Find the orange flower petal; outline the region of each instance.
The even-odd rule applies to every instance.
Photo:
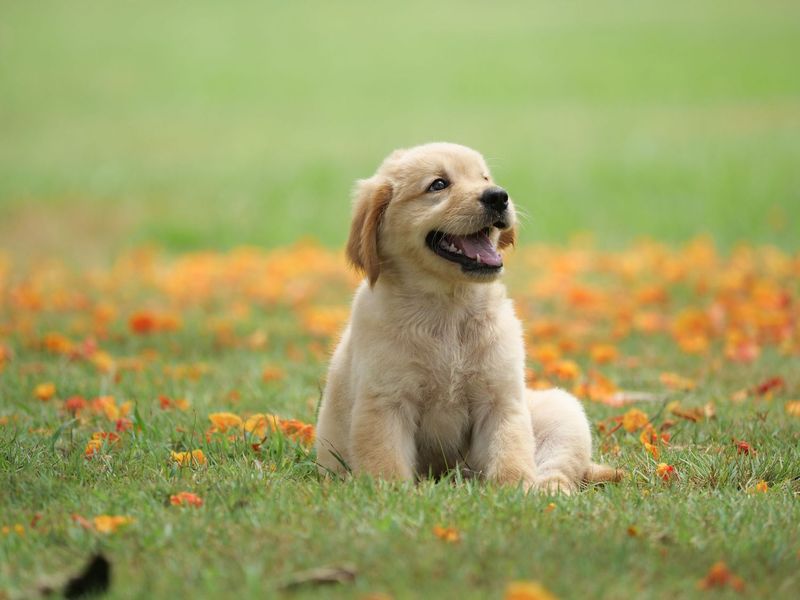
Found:
[[[643,411],[634,408],[626,412],[623,416],[622,421],[622,425],[625,430],[629,432],[634,432],[646,426],[649,422],[649,418]]]
[[[557,597],[542,586],[539,582],[533,581],[515,581],[508,584],[504,597],[505,600],[557,600]]]
[[[34,394],[39,400],[43,401],[47,401],[51,399],[56,393],[56,389],[55,385],[51,382],[44,383],[40,383],[35,387]]]
[[[189,506],[197,508],[201,507],[203,504],[203,500],[196,494],[184,491],[170,496],[170,504],[174,506]]]
[[[459,531],[455,528],[451,527],[445,527],[438,525],[433,527],[433,532],[436,537],[445,541],[449,543],[455,543],[460,541],[460,535]]]

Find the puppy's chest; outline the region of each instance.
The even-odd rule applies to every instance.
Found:
[[[437,474],[456,465],[467,455],[473,416],[473,402],[480,393],[480,381],[484,376],[480,361],[475,361],[479,352],[468,346],[451,344],[434,355],[418,361],[418,368],[421,372],[416,439],[419,472]]]
[[[409,352],[408,358],[416,376],[417,428],[415,438],[418,455],[418,470],[436,473],[453,466],[468,454],[475,404],[485,398],[490,387],[494,359],[496,331],[494,321],[484,315],[478,318],[462,312],[448,315],[432,314],[431,327],[418,326],[412,330],[412,343],[404,348]]]
[[[433,410],[439,407],[450,409],[468,402],[475,389],[487,375],[486,368],[487,342],[473,331],[473,327],[468,324],[458,328],[453,328],[437,335],[430,335],[413,349],[415,366],[420,376],[421,388],[421,398],[423,406]]]
[[[470,428],[472,405],[486,387],[485,381],[488,376],[486,369],[486,350],[485,343],[468,330],[453,329],[445,335],[432,335],[426,342],[416,349],[415,367],[419,375],[418,416],[418,440],[423,444],[430,442],[435,438],[435,443],[450,446],[460,446]]]

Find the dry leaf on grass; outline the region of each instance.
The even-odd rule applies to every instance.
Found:
[[[297,573],[291,576],[285,583],[281,585],[281,589],[289,590],[308,585],[313,586],[347,583],[351,583],[356,579],[357,571],[352,565],[343,565],[341,566],[328,566],[311,569]]]

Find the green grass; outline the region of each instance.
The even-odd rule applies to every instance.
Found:
[[[65,271],[51,263],[33,271],[13,269],[2,297],[0,340],[13,353],[0,377],[0,442],[0,526],[24,525],[25,535],[0,535],[0,591],[25,598],[42,581],[61,581],[97,549],[114,563],[113,598],[198,596],[358,597],[381,591],[395,597],[501,597],[508,581],[536,579],[561,598],[706,597],[696,586],[712,564],[721,559],[744,580],[749,597],[790,598],[798,583],[800,495],[800,419],[786,415],[783,405],[800,391],[797,347],[766,344],[758,361],[742,365],[723,359],[724,339],[713,338],[709,356],[683,355],[669,335],[631,333],[617,343],[624,359],[599,369],[626,390],[653,392],[655,400],[638,404],[658,428],[672,418],[671,439],[658,460],[675,466],[679,478],[666,484],[634,432],[596,433],[598,459],[625,469],[629,475],[621,484],[587,489],[572,497],[526,496],[519,490],[452,478],[411,486],[366,480],[324,481],[317,476],[313,454],[297,443],[274,434],[257,453],[243,434],[205,436],[210,412],[267,412],[313,422],[328,357],[312,350],[334,339],[309,332],[305,312],[314,306],[345,306],[351,291],[343,270],[326,266],[326,255],[306,256],[281,278],[294,255],[277,252],[249,265],[283,290],[277,300],[264,300],[239,257],[220,272],[231,283],[184,295],[181,271],[166,257],[125,259],[109,271]],[[548,263],[523,276],[523,266],[538,255],[527,250],[511,264],[512,290],[522,313],[552,320],[578,348],[570,353],[586,373],[595,368],[585,354],[592,340],[610,340],[614,322],[626,311],[628,277],[611,275],[602,267],[641,259],[648,251],[636,249],[622,255],[599,255],[579,280],[618,299],[601,311],[535,297],[529,287],[554,273]],[[670,300],[660,308],[671,320],[686,307],[702,307],[714,297],[738,303],[739,293],[719,291],[746,264],[721,260],[707,272],[693,258],[676,256],[689,275],[668,289]],[[92,431],[113,429],[113,422],[100,415],[71,420],[61,401],[76,394],[90,399],[106,393],[133,403],[134,431],[88,460],[83,453]],[[99,372],[90,362],[45,351],[42,339],[55,330],[77,341],[90,334],[118,362],[118,374]],[[286,592],[281,586],[306,568],[352,564],[358,572],[354,583]],[[184,324],[179,331],[141,336],[130,332],[127,317],[142,308],[178,310]],[[102,514],[131,516],[134,523],[109,536],[85,530],[72,520],[73,513],[89,519]],[[694,423],[673,417],[666,406],[674,399],[689,407],[715,403],[717,418]],[[737,404],[732,395],[774,376],[783,376],[786,386],[765,399],[752,394]],[[664,370],[694,377],[698,388],[688,392],[666,391],[658,379]],[[169,461],[170,451],[203,449],[208,465],[181,469]],[[168,496],[186,490],[199,494],[206,503],[200,510],[171,507]],[[188,285],[200,285],[215,268],[207,257],[195,257]],[[772,281],[796,299],[798,282],[786,273],[770,280],[765,270],[754,281]],[[628,410],[587,402],[593,424]],[[450,545],[432,533],[436,524],[458,528],[462,540]],[[46,403],[33,398],[37,383],[54,382],[57,396]],[[189,411],[163,410],[160,395],[190,400]],[[284,369],[285,379],[264,382],[261,375],[266,364]],[[42,307],[22,305],[25,289],[39,289]],[[115,315],[105,326],[96,322],[97,307],[112,307]],[[203,367],[197,378],[175,375],[175,367]],[[734,440],[746,440],[757,453],[738,454]],[[751,493],[759,480],[771,486],[767,493]],[[252,347],[253,332],[266,334],[267,340]],[[663,278],[645,264],[648,281]],[[179,301],[163,287],[175,283]],[[42,517],[35,527],[28,525],[37,512]]]
[[[285,244],[307,234],[337,247],[344,242],[352,181],[370,174],[392,148],[435,140],[457,141],[476,147],[488,157],[496,175],[530,216],[521,239],[563,241],[576,231],[590,231],[606,245],[621,245],[644,234],[679,242],[702,231],[728,246],[744,239],[793,247],[800,213],[800,85],[794,57],[800,54],[800,11],[796,2],[719,2],[638,2],[380,3],[135,2],[15,3],[4,7],[0,35],[0,246],[82,254],[153,242],[175,249]]]
[[[4,3],[0,16],[0,347],[13,351],[0,378],[0,470],[0,526],[24,525],[25,536],[0,534],[0,597],[27,597],[40,582],[74,574],[90,553],[100,549],[114,562],[113,598],[267,596],[352,598],[382,591],[396,598],[501,597],[509,580],[536,579],[561,598],[738,597],[730,590],[703,593],[695,585],[718,559],[746,581],[748,597],[791,598],[800,584],[800,419],[786,416],[783,402],[800,397],[797,337],[787,352],[769,344],[756,362],[741,366],[722,359],[724,340],[716,338],[709,356],[683,355],[668,336],[632,334],[618,342],[623,355],[641,361],[636,368],[618,363],[602,371],[626,389],[656,392],[658,401],[637,405],[660,425],[672,399],[694,407],[715,402],[719,417],[698,424],[678,420],[661,458],[681,474],[669,485],[659,480],[635,433],[598,437],[599,458],[629,471],[621,484],[587,490],[571,498],[526,497],[518,490],[453,480],[400,487],[367,480],[320,482],[309,450],[275,435],[256,454],[249,439],[204,439],[211,411],[268,412],[313,422],[327,361],[309,349],[330,339],[308,333],[300,314],[307,305],[346,306],[351,289],[340,276],[303,276],[315,260],[298,260],[299,283],[289,278],[276,303],[241,287],[218,286],[209,297],[172,299],[155,282],[185,250],[284,245],[308,236],[339,249],[348,229],[350,187],[394,148],[438,139],[465,143],[482,151],[525,215],[521,240],[559,242],[589,231],[602,248],[624,247],[646,235],[676,246],[698,234],[708,234],[726,251],[740,242],[772,244],[794,254],[784,272],[750,271],[746,252],[728,276],[751,273],[748,285],[774,277],[797,306],[797,224],[800,220],[800,8],[796,2],[446,2],[442,3],[68,2]],[[100,417],[72,423],[60,402],[75,393],[90,398],[106,393],[135,404],[138,430],[88,461],[83,449],[92,431],[112,425]],[[513,293],[528,320],[559,313],[565,326],[590,323],[589,338],[609,342],[612,317],[577,311],[564,315],[561,297],[549,304],[531,296],[532,286],[546,276],[534,255],[509,267]],[[123,370],[118,380],[86,363],[43,351],[41,339],[52,330],[78,340],[92,334],[115,360],[157,353],[140,371]],[[303,569],[346,563],[359,572],[352,584],[284,592],[280,586]],[[658,308],[672,319],[680,307],[711,308],[721,271],[712,267]],[[128,332],[127,316],[144,307],[178,312],[185,323],[179,332],[140,337]],[[109,536],[83,530],[72,516],[130,515],[136,522]],[[731,402],[731,394],[775,375],[784,376],[787,387],[774,398]],[[665,394],[657,378],[662,371],[676,371],[699,380],[695,392]],[[180,469],[169,463],[169,452],[199,447],[209,456],[206,468]],[[198,510],[170,507],[169,495],[191,489],[206,501]],[[667,275],[658,261],[625,283],[633,289]],[[163,368],[203,363],[209,370],[197,379],[173,377]],[[33,399],[33,388],[44,380],[56,383],[58,397],[46,404]],[[190,399],[187,412],[159,409],[158,395]],[[449,545],[431,532],[436,524],[457,527],[462,540]],[[19,301],[29,289],[41,291],[45,309],[24,308]],[[625,410],[588,402],[594,423]],[[98,335],[93,310],[99,306],[113,314],[108,330]],[[267,363],[285,369],[284,380],[264,383],[260,374]],[[623,311],[633,294],[611,287],[610,305]],[[251,282],[266,285],[278,274],[260,262]],[[165,256],[123,254],[143,244],[167,248]],[[269,335],[265,348],[248,349],[244,339],[257,330]],[[759,453],[737,455],[733,439],[746,439]],[[584,274],[590,284],[607,282],[601,269]],[[635,265],[644,251],[608,261]],[[771,486],[767,494],[747,493],[761,479]],[[214,333],[231,325],[234,347]],[[590,369],[583,347],[574,358]],[[79,266],[63,272],[57,259]],[[173,284],[194,290],[191,278]]]

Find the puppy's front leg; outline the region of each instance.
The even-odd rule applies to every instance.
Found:
[[[360,396],[354,407],[351,435],[351,454],[354,463],[352,466],[354,473],[361,473],[392,480],[413,480],[415,473],[416,453],[414,416],[409,405],[401,399],[388,397],[373,393],[365,393]]]
[[[482,472],[487,479],[503,484],[516,484],[521,482],[526,490],[534,486],[536,478],[534,456],[534,439],[527,406],[519,403],[502,406],[496,403],[480,408],[477,412],[473,430],[473,437],[468,459],[469,466]]]

